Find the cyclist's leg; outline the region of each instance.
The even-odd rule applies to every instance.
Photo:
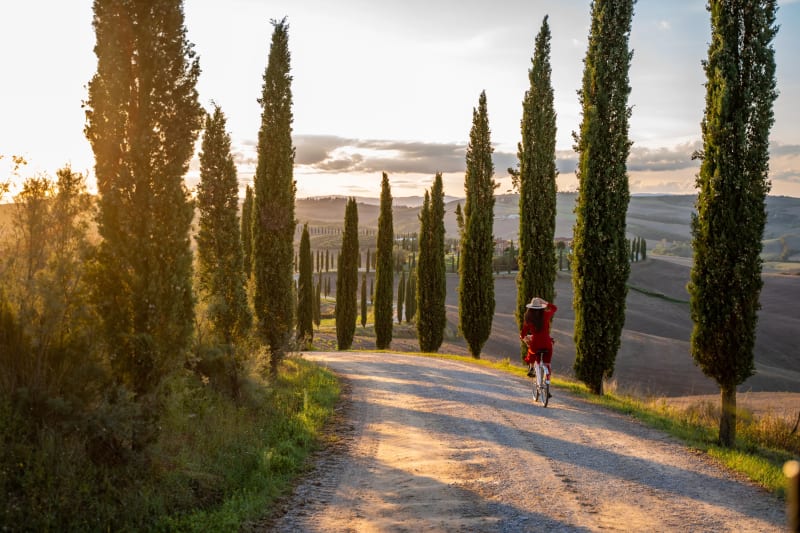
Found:
[[[552,396],[549,390],[549,384],[552,377],[551,365],[552,355],[552,348],[550,349],[542,351],[542,356],[543,366],[547,369],[546,382],[548,384],[547,391],[547,396],[548,398]]]
[[[541,385],[544,381],[545,378],[544,373],[544,366],[542,363],[542,354],[541,350],[537,350],[533,357],[534,361],[534,368],[537,375],[537,382]]]
[[[546,367],[549,380],[552,379],[552,373],[551,364],[553,353],[553,349],[549,349],[542,352],[541,358],[545,367]]]

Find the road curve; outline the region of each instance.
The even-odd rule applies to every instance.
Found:
[[[741,480],[663,434],[556,389],[548,409],[532,403],[527,380],[490,369],[459,362],[405,355],[345,352],[313,352],[304,356],[332,369],[341,377],[347,389],[343,412],[336,428],[340,443],[318,456],[316,465],[277,514],[254,528],[275,531],[606,531],[783,531],[786,523],[784,505],[777,498]]]

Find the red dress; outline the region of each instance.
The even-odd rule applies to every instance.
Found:
[[[550,325],[552,317],[558,309],[555,304],[548,303],[544,311],[542,329],[540,332],[536,332],[532,323],[528,322],[524,322],[520,335],[520,339],[524,340],[527,335],[531,335],[532,339],[528,345],[528,352],[525,358],[526,363],[531,364],[539,358],[535,357],[538,350],[547,350],[542,362],[547,366],[549,371],[553,350],[553,340],[550,334]]]

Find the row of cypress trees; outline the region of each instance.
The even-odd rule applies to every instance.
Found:
[[[706,7],[711,15],[711,39],[704,65],[706,76],[706,106],[702,123],[703,149],[694,156],[702,161],[696,184],[699,191],[692,223],[694,258],[689,288],[694,328],[691,337],[692,356],[704,373],[718,382],[721,392],[720,444],[733,446],[736,434],[736,387],[755,372],[753,352],[761,286],[761,247],[766,216],[765,199],[768,192],[769,131],[774,121],[772,106],[777,95],[773,41],[777,33],[775,0],[745,0],[738,2],[711,0]],[[575,137],[579,161],[577,173],[579,184],[572,261],[575,318],[576,374],[594,393],[602,393],[603,380],[611,376],[624,322],[630,255],[637,252],[625,239],[625,218],[630,197],[626,164],[631,145],[629,137],[629,70],[632,54],[628,47],[633,13],[633,0],[597,0],[592,3],[592,20],[581,91],[582,123]],[[546,17],[536,43],[530,90],[526,95],[522,121],[523,142],[520,146],[521,240],[519,291],[529,290],[536,281],[528,281],[525,237],[545,235],[548,230],[526,220],[526,210],[534,211],[524,181],[528,163],[547,178],[540,188],[545,205],[550,197],[549,185],[555,174],[550,165],[550,147],[535,164],[536,149],[549,143],[554,133],[548,89],[549,66],[538,61],[548,56]],[[529,105],[544,103],[528,126]],[[549,254],[550,238],[535,245]],[[532,290],[547,294],[549,282]],[[518,295],[518,308],[532,294]],[[532,143],[526,135],[526,131],[536,132]],[[532,262],[544,266],[550,259]]]

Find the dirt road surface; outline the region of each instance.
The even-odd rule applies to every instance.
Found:
[[[347,387],[343,407],[334,429],[340,440],[317,456],[316,465],[273,519],[256,526],[255,530],[327,532],[516,531],[784,531],[787,523],[783,502],[727,472],[663,434],[623,416],[605,411],[556,389],[548,409],[532,403],[527,380],[482,367],[451,361],[403,355],[340,352],[320,352],[305,355],[336,371]]]

